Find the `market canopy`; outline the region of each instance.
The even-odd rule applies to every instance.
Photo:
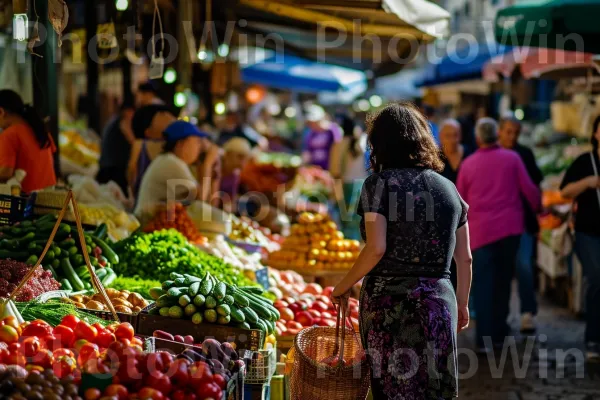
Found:
[[[450,15],[440,7],[426,0],[238,0],[234,11],[236,18],[244,21],[243,31],[249,33],[248,40],[255,39],[253,46],[264,47],[327,63],[365,71],[370,75],[377,76],[390,74],[398,71],[413,60],[422,44],[430,43],[437,38],[447,35]]]
[[[555,48],[561,50],[585,52],[600,54],[600,24],[598,20],[600,13],[600,2],[596,0],[528,0],[500,10],[497,14],[495,22],[495,37],[498,42],[505,45]]]
[[[490,59],[512,51],[512,47],[499,45],[495,43],[485,43],[483,44],[468,45],[456,49],[439,60],[428,65],[422,81],[418,83],[418,86],[433,86],[442,84],[472,80],[477,79],[481,79],[483,68]]]
[[[485,80],[492,82],[498,81],[500,77],[510,77],[517,67],[525,79],[537,78],[563,77],[566,71],[582,70],[584,76],[586,70],[593,68],[592,63],[593,54],[553,49],[525,47],[515,47],[510,51],[497,56],[488,61],[483,69],[483,75]]]
[[[246,60],[240,59],[242,81],[248,83],[259,84],[269,87],[308,93],[348,91],[359,94],[366,90],[367,85],[365,75],[362,71],[358,71],[308,60],[288,54],[279,54],[269,50],[249,49],[247,51],[255,51],[263,53],[260,57],[252,56]],[[240,50],[240,54],[244,53]]]

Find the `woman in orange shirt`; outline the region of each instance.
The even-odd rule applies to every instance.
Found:
[[[45,126],[43,121],[34,109],[30,105],[26,105],[18,94],[11,90],[0,90],[0,142],[0,182],[5,182],[11,178],[16,170],[20,169],[26,171],[26,176],[21,183],[23,191],[30,192],[52,186],[56,184],[56,178],[53,160],[53,154],[56,150],[55,145]]]

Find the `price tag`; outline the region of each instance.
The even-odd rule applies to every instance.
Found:
[[[117,41],[115,33],[115,28],[114,23],[110,22],[112,23],[107,23],[98,25],[97,29],[98,43],[98,48],[103,49],[111,49],[117,47]]]
[[[270,289],[269,279],[268,268],[262,268],[264,269],[257,270],[255,273],[257,283],[258,283],[266,290]]]
[[[161,56],[154,56],[153,54],[149,68],[149,78],[152,79],[160,79],[163,77],[164,71],[164,66],[165,62],[163,57]]]

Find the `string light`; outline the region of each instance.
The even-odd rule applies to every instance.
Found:
[[[293,107],[287,107],[284,111],[285,116],[289,118],[294,118],[296,115],[296,109]]]
[[[129,5],[128,0],[117,0],[116,3],[116,9],[119,11],[126,11]]]
[[[174,83],[176,81],[177,77],[177,72],[172,68],[168,68],[163,77],[165,83],[170,84]]]
[[[222,115],[225,113],[226,109],[226,107],[224,103],[223,102],[220,102],[216,103],[214,108],[217,115]]]
[[[174,96],[174,102],[175,106],[180,107],[182,107],[186,105],[187,101],[187,97],[185,93],[181,92],[177,92]]]
[[[372,95],[369,99],[369,101],[372,107],[376,108],[380,107],[383,103],[383,101],[381,97],[377,95]]]

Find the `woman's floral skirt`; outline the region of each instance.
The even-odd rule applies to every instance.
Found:
[[[360,299],[360,328],[362,343],[368,354],[371,365],[371,388],[374,400],[396,399],[401,400],[439,400],[457,397],[456,337],[457,323],[457,310],[455,294],[450,279],[368,276],[364,278]]]

